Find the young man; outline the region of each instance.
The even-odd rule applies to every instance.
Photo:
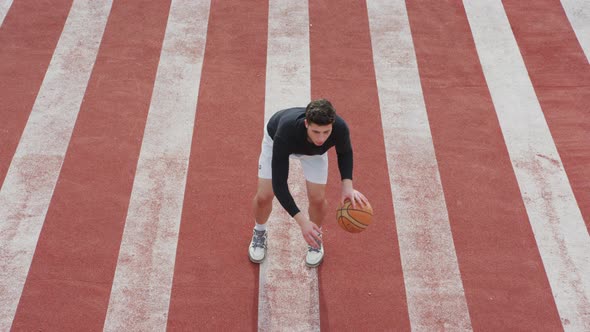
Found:
[[[249,259],[255,263],[260,263],[265,259],[267,242],[266,224],[272,209],[272,201],[275,195],[282,206],[296,221],[308,246],[308,252],[305,259],[306,265],[310,267],[319,266],[323,260],[324,250],[321,239],[322,234],[321,225],[326,213],[327,203],[325,196],[325,190],[328,174],[328,158],[327,151],[335,145],[338,158],[338,165],[342,181],[341,203],[348,199],[352,202],[353,206],[357,203],[365,204],[367,200],[361,193],[353,189],[352,177],[353,163],[353,154],[348,127],[344,120],[336,114],[335,109],[329,101],[322,99],[313,101],[305,108],[292,108],[279,111],[272,116],[265,127],[261,153],[259,158],[258,187],[253,203],[255,225],[249,249]],[[300,211],[289,191],[287,183],[289,168],[289,158],[300,159],[306,180],[307,195],[309,202],[308,218]]]

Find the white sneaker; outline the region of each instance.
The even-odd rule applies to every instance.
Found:
[[[306,266],[311,267],[316,267],[320,265],[322,263],[324,255],[324,251],[323,244],[321,244],[319,249],[308,246],[308,251],[306,256],[305,261]]]
[[[250,261],[254,263],[260,263],[264,260],[266,252],[267,244],[267,231],[261,231],[253,230],[253,234],[248,253]]]

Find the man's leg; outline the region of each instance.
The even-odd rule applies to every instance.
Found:
[[[256,223],[261,224],[265,224],[269,217],[272,210],[272,202],[274,197],[274,193],[272,187],[272,180],[268,179],[258,178],[258,185],[256,194],[253,200],[253,208],[254,216]]]
[[[327,208],[327,201],[325,197],[325,191],[326,185],[314,183],[307,181],[306,183],[309,206],[309,211],[310,220],[320,227],[326,214]],[[324,248],[322,244],[319,249],[308,247],[308,252],[305,259],[305,262],[308,267],[317,267],[322,263],[324,255]]]
[[[260,178],[258,180],[258,185],[256,194],[253,200],[253,211],[256,225],[253,231],[252,239],[249,248],[249,259],[255,263],[261,263],[264,259],[266,254],[267,238],[266,223],[272,210],[272,202],[274,195],[272,188],[272,180],[268,179]]]
[[[313,183],[306,180],[307,193],[309,204],[309,211],[308,209],[310,220],[317,225],[321,227],[322,223],[327,211],[327,201],[325,197],[326,185],[324,184]]]

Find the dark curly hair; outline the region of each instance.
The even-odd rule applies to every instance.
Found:
[[[328,100],[324,99],[319,99],[310,102],[306,107],[305,116],[306,120],[310,123],[314,123],[321,126],[331,124],[335,121],[335,116],[336,112],[333,106]]]

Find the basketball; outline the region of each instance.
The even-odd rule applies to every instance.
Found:
[[[337,220],[339,225],[346,231],[352,233],[359,233],[365,230],[372,222],[373,210],[370,204],[363,205],[362,203],[357,203],[355,208],[353,208],[351,202],[347,199],[337,210]]]

